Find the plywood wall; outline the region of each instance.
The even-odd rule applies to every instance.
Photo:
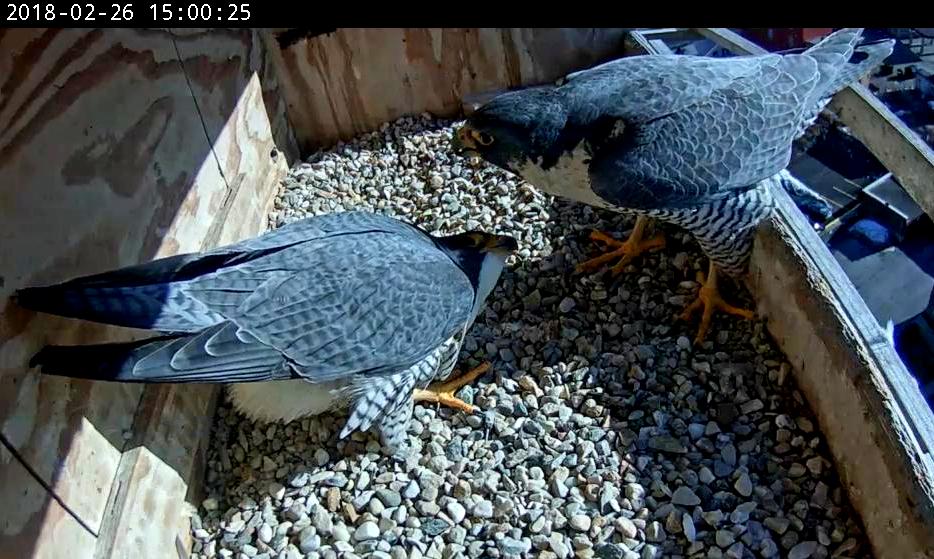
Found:
[[[45,343],[78,343],[138,337],[139,333],[31,313],[8,302],[8,294],[21,286],[45,284],[180,252],[194,251],[253,235],[266,226],[265,213],[279,180],[297,149],[260,35],[252,30],[0,29],[0,338],[0,503],[17,505],[0,508],[0,557],[125,557],[131,546],[136,554],[188,545],[188,525],[168,514],[120,515],[122,509],[147,496],[154,503],[182,502],[216,394],[212,387],[143,387],[42,377],[25,367],[31,355]],[[146,484],[143,475],[160,477],[160,484]]]
[[[384,122],[406,115],[427,111],[439,116],[453,116],[458,113],[464,96],[492,90],[552,81],[569,72],[620,56],[627,28],[340,28],[334,32],[300,40],[288,46],[271,48],[280,72],[284,97],[302,149],[308,151],[375,129]]]

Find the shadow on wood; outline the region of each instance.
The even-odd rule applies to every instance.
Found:
[[[44,343],[75,344],[141,337],[138,332],[28,312],[7,301],[11,291],[24,286],[47,284],[181,252],[196,251],[256,234],[265,227],[267,209],[281,176],[297,152],[259,32],[248,30],[17,29],[0,31],[0,235],[4,248],[0,253],[0,434],[6,446],[0,453],[0,502],[4,503],[0,549],[8,557],[124,557],[147,550],[190,545],[187,519],[173,517],[194,473],[216,391],[215,386],[135,386],[44,377],[24,366]],[[119,510],[128,503],[136,512],[120,519]],[[158,484],[146,483],[154,476],[163,480]]]

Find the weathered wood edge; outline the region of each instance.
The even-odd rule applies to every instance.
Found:
[[[855,84],[839,92],[828,106],[849,129],[893,174],[899,183],[928,216],[934,218],[934,187],[931,182],[934,177],[934,151],[911,130],[886,106],[863,85]],[[736,33],[724,28],[693,28],[698,34],[737,54],[764,54],[768,51]]]
[[[759,229],[755,244],[747,283],[755,296],[759,314],[766,318],[768,329],[790,361],[798,383],[814,411],[835,460],[835,466],[864,525],[877,557],[906,558],[934,557],[934,466],[908,416],[916,411],[903,406],[890,386],[893,377],[899,377],[904,390],[913,388],[911,378],[880,327],[841,268],[784,190],[775,193],[776,209],[770,222]]]
[[[794,363],[799,383],[818,416],[854,505],[862,518],[876,553],[881,557],[934,557],[934,462],[930,453],[934,432],[932,415],[908,371],[845,273],[784,191],[776,192],[776,210],[770,224],[759,231],[751,265],[750,286],[759,303],[759,311],[767,318],[770,331]],[[733,51],[753,53],[765,51],[728,30],[697,29],[698,33]],[[899,155],[899,147],[911,154],[914,148],[909,135],[900,145],[886,147],[892,160],[907,161],[911,156]],[[855,87],[835,99],[833,104],[846,106],[852,99],[867,101]],[[849,404],[854,414],[840,413]],[[823,370],[813,367],[818,363],[830,366]]]
[[[892,387],[902,406],[912,413],[907,419],[911,423],[924,451],[929,454],[934,448],[934,416],[925,402],[917,386],[899,358],[895,360],[894,369],[887,371]],[[827,262],[822,272],[830,278],[839,271],[840,276],[831,278],[840,284],[837,296],[855,299],[852,304],[860,306],[850,309],[851,314],[872,316],[847,277],[838,266],[823,243],[814,244],[812,258],[819,257]],[[728,30],[718,29],[697,29],[698,32],[732,51],[742,53],[765,53],[764,49]],[[860,86],[856,88],[851,86],[836,96],[830,106],[842,104],[846,110],[840,117],[840,121],[847,125],[851,124],[844,116],[863,113],[861,108],[855,114],[847,100],[860,100],[858,104],[875,96]],[[914,135],[908,131],[891,138],[892,144],[885,148],[895,160],[906,161],[914,150]],[[873,318],[859,325],[863,330],[858,333],[865,339],[872,339],[883,330]],[[883,105],[876,100],[869,108],[876,107],[882,112],[889,112],[884,121],[899,120]],[[934,159],[923,172],[929,181],[934,177]],[[819,241],[819,237],[805,222],[801,221],[814,240]],[[854,97],[847,97],[847,91],[853,91],[858,89],[864,90]],[[867,148],[878,157],[875,147],[867,144]],[[898,178],[898,169],[889,170]]]

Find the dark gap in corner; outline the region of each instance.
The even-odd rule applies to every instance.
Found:
[[[336,32],[338,28],[293,28],[276,35],[276,39],[281,49],[285,49],[295,44],[304,39],[309,39],[317,36],[330,34]]]

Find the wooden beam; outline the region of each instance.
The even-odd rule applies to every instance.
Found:
[[[761,227],[756,238],[749,274],[750,288],[755,295],[759,313],[767,318],[767,327],[791,363],[799,386],[814,410],[852,504],[860,514],[877,558],[931,557],[934,546],[934,465],[928,444],[932,439],[932,417],[918,386],[848,277],[783,189],[775,189],[776,209],[770,222]]]
[[[855,84],[838,93],[828,107],[836,112],[839,119],[894,175],[902,187],[929,216],[934,218],[934,151],[909,128],[886,106],[864,86]],[[738,54],[765,54],[767,50],[732,31],[724,28],[695,28],[697,33]]]
[[[655,29],[638,30],[637,32],[649,40],[688,40],[696,33],[690,28],[661,28]]]
[[[651,54],[672,54],[671,50],[664,41],[656,35],[649,35],[640,31],[631,31],[628,38],[635,44],[634,47]]]

